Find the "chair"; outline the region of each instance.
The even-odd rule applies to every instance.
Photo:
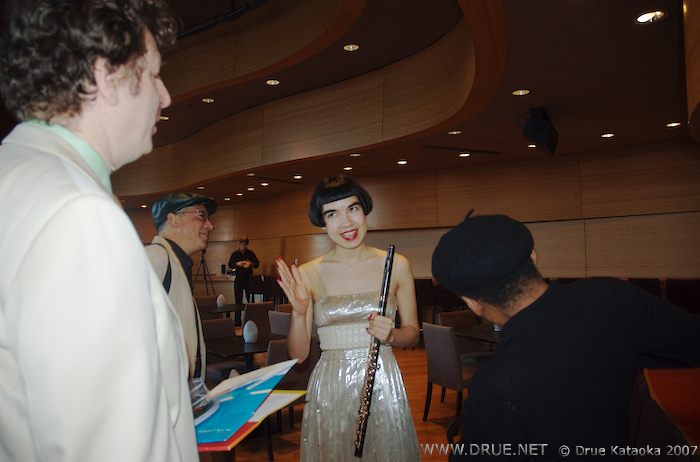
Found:
[[[261,295],[264,302],[264,293],[265,295],[263,280],[262,276],[258,275],[250,275],[249,279],[249,283],[250,293],[246,294],[250,303],[254,303],[254,295]]]
[[[286,297],[283,291],[279,285],[275,276],[269,275],[271,276],[263,276],[263,294],[264,300],[269,301],[273,301],[276,306],[286,301]]]
[[[225,316],[221,314],[210,313],[210,312],[204,310],[204,308],[215,308],[217,305],[217,295],[207,295],[205,296],[195,296],[195,301],[199,310],[200,315],[200,319],[204,320],[215,319],[220,319]]]
[[[317,336],[313,335],[311,339],[309,355],[304,362],[295,364],[290,370],[280,381],[275,388],[279,390],[307,390],[309,378],[320,357],[321,352]],[[273,340],[269,342],[265,362],[265,366],[267,366],[290,359],[287,349],[286,340]],[[265,421],[265,429],[267,441],[268,459],[273,461],[273,452],[271,443],[269,423],[269,417]],[[293,406],[304,403],[305,397],[302,396],[288,405],[289,415],[289,424],[292,428],[294,423]],[[281,409],[277,413],[278,426],[281,426]]]
[[[486,353],[483,348],[483,343],[466,337],[456,336],[463,365],[474,365],[475,361],[482,359],[489,359],[492,353]],[[477,316],[470,310],[458,310],[460,311],[442,312],[438,314],[438,324],[442,326],[454,327],[469,327],[477,325]]]
[[[206,381],[217,384],[223,380],[227,379],[233,369],[237,370],[241,374],[246,372],[246,363],[242,361],[226,361],[214,355],[207,354]],[[236,337],[236,333],[235,326],[232,318],[220,318],[222,319],[202,320],[202,330],[206,344],[207,339],[226,337]]]
[[[277,311],[279,312],[283,312],[292,313],[293,309],[292,305],[288,303],[284,304],[279,304],[277,307]]]
[[[666,279],[666,300],[694,314],[700,314],[700,279]]]
[[[629,283],[646,290],[656,296],[661,298],[661,291],[660,280],[657,278],[629,278],[628,281]]]
[[[242,319],[242,323],[244,326],[247,321],[252,320],[256,324],[259,333],[270,333],[271,331],[268,312],[274,310],[274,302],[270,301],[265,302],[248,303],[243,312]]]
[[[438,285],[437,290],[436,300],[438,307],[439,311],[451,311],[454,309],[462,310],[467,308],[465,303],[463,299],[451,291],[443,287]]]
[[[291,320],[291,313],[275,311],[269,311],[268,313],[270,328],[272,333],[287,336],[290,328]]]
[[[470,385],[472,375],[478,370],[474,367],[462,365],[457,342],[452,327],[442,326],[424,322],[423,327],[427,357],[428,379],[428,384],[423,421],[427,420],[432,394],[432,388],[433,384],[457,391],[456,416],[461,413],[463,391]]]

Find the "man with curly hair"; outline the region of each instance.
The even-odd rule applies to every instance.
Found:
[[[4,217],[0,235],[0,371],[0,460],[125,461],[198,461],[187,375],[189,366],[180,322],[151,266],[135,229],[111,193],[110,173],[152,150],[152,138],[161,108],[169,106],[171,99],[160,77],[160,48],[173,43],[178,25],[164,0],[16,0],[9,11],[9,26],[1,44],[0,86],[6,106],[22,121],[0,145],[0,213]]]

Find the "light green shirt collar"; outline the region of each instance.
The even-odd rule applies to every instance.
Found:
[[[112,188],[110,174],[108,167],[100,155],[88,142],[76,135],[68,129],[58,124],[47,123],[39,120],[34,119],[24,122],[32,125],[47,130],[61,138],[69,144],[86,162],[106,187],[109,192],[112,193]]]

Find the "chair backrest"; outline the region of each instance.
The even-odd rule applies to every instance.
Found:
[[[288,303],[286,304],[279,304],[277,307],[277,311],[281,312],[292,313],[293,309],[292,305]]]
[[[285,390],[306,390],[308,386],[309,377],[320,357],[321,350],[320,350],[318,338],[314,334],[311,338],[309,355],[304,362],[298,363],[283,377],[275,388]],[[269,342],[265,363],[266,366],[290,359],[286,345],[286,339],[280,340],[273,340]]]
[[[253,295],[262,295],[264,298],[264,288],[263,279],[261,275],[249,275],[249,283],[250,293],[246,295],[252,303],[253,300]]]
[[[256,324],[259,333],[270,333],[271,331],[268,312],[274,310],[274,302],[268,301],[269,302],[248,303],[245,308],[242,315],[242,322],[244,326],[247,321],[252,320]]]
[[[277,306],[280,303],[285,299],[285,295],[277,281],[277,277],[271,275],[263,277],[263,281],[264,299],[274,301]]]
[[[222,319],[206,320],[202,320],[202,329],[205,340],[209,339],[225,337],[236,337],[236,333],[234,321],[232,318],[220,318]]]
[[[284,335],[288,335],[290,327],[291,321],[291,313],[275,311],[269,311],[268,314],[271,332],[274,334]]]
[[[217,307],[217,295],[205,295],[203,296],[195,296],[195,300],[198,307],[203,308]]]
[[[419,278],[414,280],[415,289],[417,304],[418,308],[425,306],[433,306],[436,304],[435,297],[435,289],[433,284],[433,280],[429,278]]]
[[[438,324],[442,326],[457,327],[467,327],[477,325],[477,319],[475,315],[472,311],[467,309],[468,310],[462,310],[447,312],[442,312],[438,313]]]
[[[428,381],[441,386],[455,390],[462,390],[469,385],[470,379],[465,379],[462,371],[462,367],[469,368],[462,365],[456,338],[452,327],[441,326],[425,322],[422,325],[427,357]],[[470,368],[472,372],[476,372],[476,368]]]

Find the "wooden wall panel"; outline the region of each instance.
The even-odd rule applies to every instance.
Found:
[[[384,74],[383,140],[391,140],[427,129],[442,122],[461,109],[469,95],[474,77],[474,47],[465,21],[461,20],[445,37],[429,48],[411,57],[387,67]]]
[[[280,253],[285,260],[290,265],[295,262],[300,265],[312,260],[329,251],[333,248],[333,243],[325,233],[311,235],[287,237],[281,240]]]
[[[661,143],[622,151],[601,153],[589,157],[581,156],[581,204],[583,217],[599,217],[678,212],[700,210],[700,146],[693,144]]]
[[[437,191],[438,227],[453,226],[462,221],[468,212],[474,208],[477,215],[494,214],[505,214],[524,222],[576,219],[580,218],[580,204],[578,163],[573,157],[568,158],[537,160],[529,162],[468,167],[461,169],[437,171]]]
[[[428,278],[432,277],[431,265],[433,252],[443,234],[449,229],[434,229],[410,230],[372,231],[367,234],[366,242],[370,245],[378,248],[385,249],[390,245],[396,245],[396,252],[404,256],[410,261],[415,278]]]
[[[238,238],[235,233],[235,220],[234,205],[219,204],[216,213],[211,217],[211,221],[215,228],[210,233],[210,242],[221,242],[234,240]]]
[[[234,225],[236,239],[242,235],[246,235],[250,240],[276,238],[280,236],[280,224],[281,202],[282,198],[278,197],[269,200],[235,205],[234,207],[236,220]],[[265,204],[262,208],[260,203]]]
[[[263,131],[263,161],[265,165],[323,155],[381,142],[382,112],[382,71],[377,71],[353,79],[265,104],[265,111]]]
[[[588,276],[643,277],[660,277],[664,278],[685,277],[700,277],[700,212],[674,214],[598,219],[586,220],[586,248],[588,271]]]
[[[407,174],[365,178],[357,180],[369,193],[373,199],[373,209],[368,218],[368,227],[373,230],[387,229],[429,228],[437,226],[436,194],[435,172],[418,172]]]
[[[283,203],[281,209],[280,222],[281,236],[295,236],[307,234],[325,233],[322,229],[315,226],[311,223],[308,217],[308,206],[314,187],[308,187],[290,194],[286,194],[281,199]]]
[[[146,244],[151,242],[156,233],[156,230],[152,220],[152,215],[150,210],[139,209],[134,211],[128,210],[127,214],[134,225],[142,243]]]
[[[538,255],[537,267],[543,277],[586,277],[585,229],[583,220],[567,221],[546,222],[538,223],[528,223],[527,225],[531,232],[535,243],[535,249]]]

